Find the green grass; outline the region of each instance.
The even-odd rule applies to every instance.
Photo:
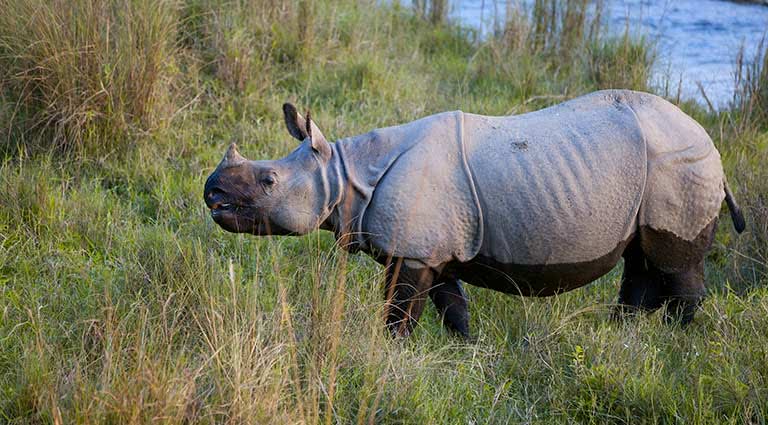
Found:
[[[462,342],[446,334],[431,306],[409,341],[391,341],[383,328],[382,270],[370,258],[340,252],[329,233],[317,232],[301,238],[258,238],[225,233],[210,220],[202,200],[202,185],[230,142],[236,141],[248,158],[271,158],[286,154],[296,145],[283,127],[280,106],[286,99],[308,108],[331,140],[453,108],[488,114],[522,113],[603,87],[646,88],[653,47],[637,40],[596,35],[580,1],[563,1],[560,16],[542,17],[561,37],[542,41],[533,18],[518,16],[496,37],[478,44],[472,31],[440,23],[427,23],[401,7],[382,8],[373,1],[303,2],[293,5],[270,0],[129,2],[132,7],[91,9],[102,2],[79,0],[69,9],[34,0],[0,0],[0,129],[3,135],[0,193],[0,423],[766,423],[768,416],[768,261],[767,138],[765,118],[742,102],[717,116],[693,104],[681,105],[708,127],[722,154],[731,183],[748,216],[749,233],[736,237],[725,211],[707,272],[709,296],[693,325],[686,329],[666,325],[658,313],[624,324],[609,320],[611,304],[616,300],[620,268],[586,288],[548,299],[523,299],[469,286],[474,342]],[[147,41],[131,39],[135,25],[150,25]],[[754,93],[768,84],[753,76]],[[89,52],[86,58],[65,59],[74,52]],[[568,46],[569,62],[559,60],[563,47]]]

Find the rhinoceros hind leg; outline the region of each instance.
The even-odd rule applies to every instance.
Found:
[[[666,302],[665,318],[668,323],[672,323],[677,322],[684,326],[690,323],[693,319],[695,313],[704,297],[706,292],[704,284],[704,264],[703,259],[688,270],[678,273],[665,275],[664,297]]]
[[[619,294],[618,303],[613,315],[614,319],[620,319],[629,316],[633,316],[640,312],[651,312],[661,307],[663,303],[663,273],[649,262],[642,251],[639,241],[635,239],[628,245],[623,254],[624,258],[624,267]]]
[[[426,299],[435,277],[434,273],[429,267],[419,268],[409,267],[401,257],[392,262],[387,268],[387,278],[385,286],[385,306],[386,324],[393,337],[408,337],[422,313]]]
[[[647,259],[666,274],[670,275],[687,272],[697,267],[711,247],[717,226],[717,217],[705,226],[693,240],[686,240],[677,236],[673,233],[662,230],[657,230],[650,226],[641,226],[639,233],[642,249]]]
[[[654,230],[650,228],[641,228],[640,237],[642,248],[649,262],[663,272],[662,300],[667,304],[665,316],[668,322],[678,321],[684,326],[693,320],[694,315],[706,292],[704,284],[704,259],[713,242],[717,224],[716,217],[691,241],[684,240],[668,232]]]
[[[433,302],[442,318],[443,323],[446,328],[460,335],[465,338],[469,338],[469,318],[467,298],[460,281],[453,277],[435,285],[430,289],[429,294]]]

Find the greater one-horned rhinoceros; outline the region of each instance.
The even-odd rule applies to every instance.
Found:
[[[609,272],[623,255],[625,262],[617,310],[655,310],[667,302],[667,313],[687,324],[704,294],[703,261],[712,241],[721,204],[726,199],[737,232],[744,229],[744,220],[725,182],[719,154],[703,127],[661,97],[639,92],[611,90],[593,93],[538,111],[517,116],[489,117],[456,111],[437,114],[411,122],[328,143],[311,118],[303,119],[289,103],[283,106],[288,132],[303,143],[288,156],[280,160],[250,161],[240,156],[234,143],[205,184],[204,197],[215,222],[228,231],[267,235],[302,235],[319,228],[333,231],[347,249],[365,252],[387,267],[387,324],[394,334],[407,335],[420,315],[428,293],[450,329],[468,335],[467,304],[459,280],[498,291],[529,296],[546,296],[580,287]]]

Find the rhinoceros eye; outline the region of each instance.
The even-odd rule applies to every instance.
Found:
[[[261,183],[266,186],[269,187],[273,186],[276,182],[275,178],[274,176],[270,174],[265,174],[261,179]]]

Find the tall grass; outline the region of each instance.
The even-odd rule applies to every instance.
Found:
[[[449,4],[448,0],[413,0],[413,6],[418,16],[434,24],[443,24],[447,19]]]
[[[768,179],[763,166],[768,160],[768,82],[768,46],[764,37],[756,52],[746,52],[742,49],[737,53],[734,98],[729,111],[723,114],[718,123],[721,150],[726,163],[732,171],[731,183],[737,185],[739,195],[750,223],[748,234],[733,243],[736,254],[733,260],[735,271],[733,275],[741,284],[736,287],[750,287],[761,284],[768,275]]]
[[[649,83],[651,76],[651,71],[656,59],[656,54],[653,46],[644,38],[633,38],[628,27],[621,37],[597,42],[592,42],[588,48],[586,64],[590,77],[597,87],[603,89],[619,87],[645,91],[650,89]]]
[[[291,3],[257,0],[214,1],[200,0],[189,3],[186,8],[189,18],[187,25],[189,40],[201,44],[206,62],[210,63],[211,71],[231,89],[259,93],[269,84],[272,75],[273,55],[278,62],[287,62],[300,60],[301,51],[287,51],[280,45],[285,43],[281,38],[287,37],[297,39],[302,37],[306,41],[307,34],[313,30],[312,22],[308,18],[308,2],[302,2],[297,6]]]
[[[168,79],[173,66],[175,30],[178,21],[177,8],[175,2],[142,0],[122,3],[87,0],[63,1],[1,0],[0,5],[0,78],[11,103],[3,116],[4,141],[20,132],[28,139],[43,140],[65,147],[83,147],[90,144],[112,145],[113,140],[150,130],[163,122],[168,115]]]
[[[742,131],[750,128],[757,129],[765,129],[768,125],[768,39],[763,37],[752,57],[747,57],[750,53],[741,48],[736,59],[735,87],[732,107],[738,115],[740,126],[737,130]]]
[[[287,99],[310,108],[327,136],[333,139],[451,109],[490,114],[521,113],[602,87],[642,88],[649,66],[647,46],[630,37],[610,38],[588,19],[582,2],[556,2],[556,34],[541,44],[533,16],[520,11],[505,31],[478,43],[471,31],[446,23],[433,24],[396,4],[350,0],[289,3],[266,0],[188,0],[176,3],[131,2],[124,11],[115,4],[77,0],[69,10],[60,4],[33,0],[2,0],[2,68],[0,113],[18,143],[90,147],[63,158],[57,149],[7,150],[0,167],[0,420],[5,423],[736,423],[766,423],[768,306],[764,275],[738,293],[726,289],[745,281],[730,271],[739,254],[755,258],[757,239],[735,238],[724,224],[708,275],[714,289],[693,326],[685,330],[665,325],[659,314],[622,324],[608,320],[618,287],[618,271],[581,290],[548,299],[523,299],[469,287],[475,342],[458,341],[442,330],[439,316],[430,307],[409,341],[391,341],[383,327],[383,272],[370,258],[341,253],[330,235],[320,232],[301,238],[258,238],[223,233],[209,218],[200,199],[202,184],[229,142],[237,141],[246,155],[255,159],[285,155],[296,146],[281,123],[280,106]],[[759,130],[717,139],[733,186],[749,213],[752,236],[762,180],[757,159],[766,133]],[[702,122],[717,130],[721,118],[699,111]],[[570,64],[558,55],[564,46],[572,46]],[[62,117],[85,115],[79,128]],[[142,79],[144,69],[156,71],[155,79]],[[141,21],[152,30],[134,34]],[[51,18],[31,26],[38,15]]]
[[[547,52],[551,54],[563,55],[567,58],[571,57],[573,50],[586,44],[594,43],[601,32],[601,21],[604,2],[600,0],[592,2],[587,0],[536,0],[533,5],[532,20],[534,24],[532,34],[534,47],[538,50]],[[593,9],[590,14],[590,5]]]
[[[603,21],[604,1],[566,0],[536,0],[529,11],[519,4],[508,4],[504,26],[479,49],[475,63],[478,76],[492,79],[494,88],[506,84],[519,89],[526,102],[507,112],[520,112],[568,98],[574,94],[596,89],[623,88],[638,90],[648,90],[650,73],[655,60],[654,47],[645,39],[632,37],[627,27],[622,37],[607,36],[606,25]]]

